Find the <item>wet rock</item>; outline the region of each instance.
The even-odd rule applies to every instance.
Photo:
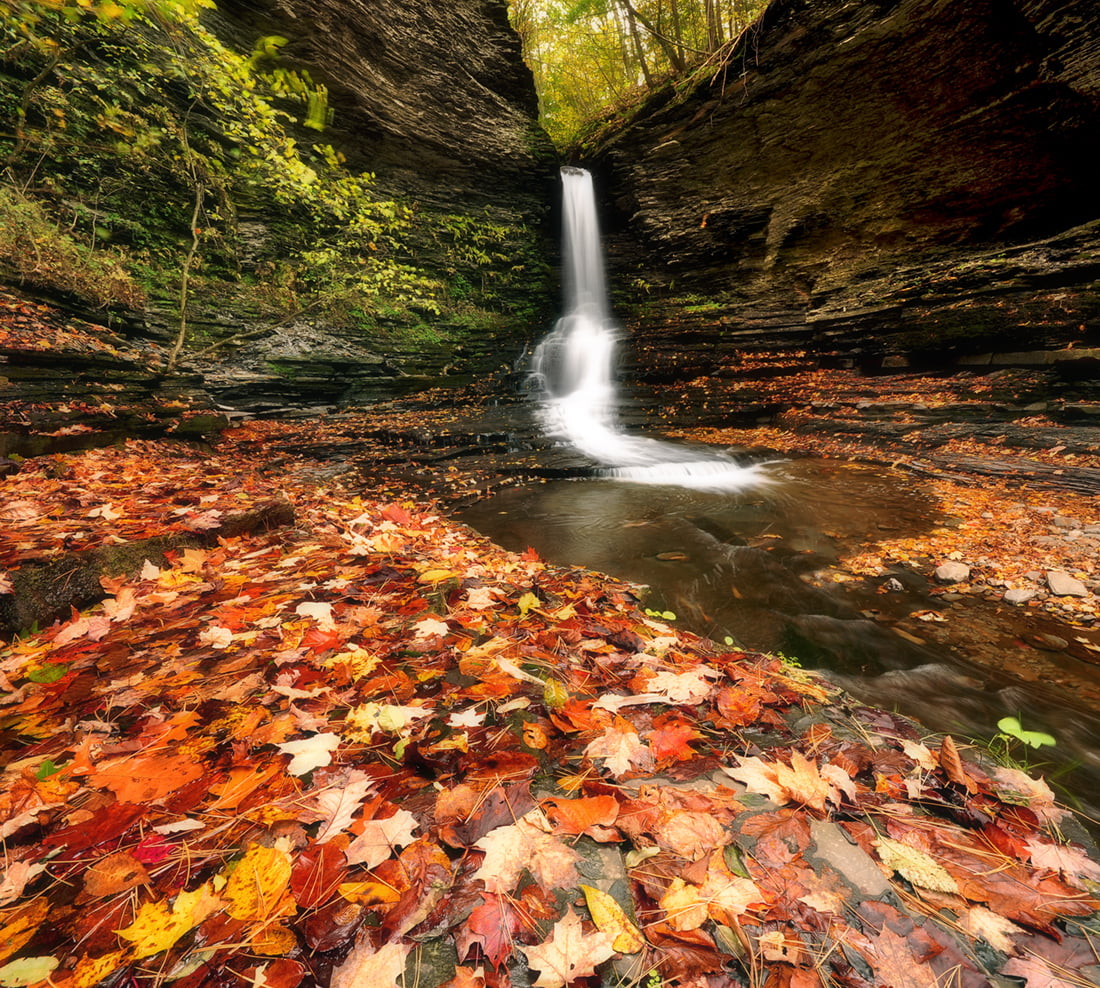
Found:
[[[934,572],[934,578],[938,583],[949,584],[964,582],[970,578],[970,567],[960,562],[949,561],[938,566]]]
[[[810,824],[810,832],[815,845],[813,854],[829,863],[865,896],[876,897],[885,894],[890,888],[890,883],[874,860],[863,850],[849,841],[840,827],[830,821],[812,820]]]
[[[1007,590],[1003,598],[1005,602],[1014,605],[1021,605],[1036,597],[1037,591],[1033,589],[1019,588]]]
[[[1059,515],[1055,515],[1053,519],[1053,525],[1058,528],[1063,529],[1082,529],[1082,522],[1076,518]]]
[[[885,581],[882,586],[887,592],[894,593],[905,591],[904,585],[896,578],[892,577]]]
[[[1029,637],[1029,641],[1036,647],[1046,651],[1061,651],[1069,647],[1069,642],[1065,639],[1055,635],[1046,633],[1041,633]]]
[[[1080,581],[1062,571],[1047,571],[1046,576],[1047,584],[1051,592],[1058,596],[1068,596],[1083,597],[1089,594],[1088,588]]]

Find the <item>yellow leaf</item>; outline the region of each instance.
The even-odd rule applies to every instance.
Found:
[[[227,912],[232,918],[249,921],[264,920],[279,916],[292,914],[296,909],[294,901],[287,892],[292,866],[290,855],[281,848],[252,844],[229,876],[223,895],[228,902]]]
[[[297,946],[297,939],[293,931],[281,924],[269,927],[265,926],[255,935],[249,945],[250,950],[265,957],[285,956]]]
[[[373,905],[381,903],[392,903],[398,901],[400,894],[396,889],[384,883],[371,881],[341,883],[337,890],[341,897],[349,901],[363,905]]]
[[[5,918],[10,917],[10,921],[0,927],[0,964],[2,964],[30,940],[49,911],[49,906],[45,898],[32,899],[28,905],[14,912],[5,913]]]
[[[532,592],[527,592],[522,595],[518,601],[518,605],[521,617],[526,617],[528,612],[533,608],[537,608],[540,603],[539,599]]]
[[[108,976],[126,964],[126,956],[125,951],[114,951],[95,958],[86,956],[81,958],[69,973],[64,982],[66,988],[91,988],[101,982]]]
[[[213,893],[211,884],[207,882],[194,892],[180,892],[170,907],[165,899],[143,904],[130,927],[117,931],[120,937],[134,944],[132,959],[139,960],[156,954],[171,947],[186,933],[224,905],[223,901]]]
[[[636,953],[646,944],[638,928],[631,922],[614,898],[606,892],[581,883],[580,887],[584,894],[589,912],[597,928],[612,937],[612,948],[620,953]]]
[[[451,579],[459,578],[463,575],[453,570],[443,569],[430,569],[420,574],[417,582],[424,583],[439,583]]]

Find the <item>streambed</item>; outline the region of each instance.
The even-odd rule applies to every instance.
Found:
[[[785,654],[820,672],[862,702],[900,712],[959,739],[989,739],[999,718],[1018,716],[1026,727],[1055,735],[1056,747],[1016,751],[1063,790],[1063,798],[1100,819],[1100,668],[1066,654],[1040,654],[1025,641],[1040,629],[1033,615],[977,597],[937,593],[915,569],[898,565],[866,579],[844,578],[839,561],[869,540],[918,534],[936,525],[951,524],[909,478],[869,465],[810,458],[771,464],[762,470],[768,482],[736,491],[712,492],[603,479],[553,480],[504,491],[464,510],[460,519],[508,548],[520,551],[531,545],[550,562],[588,567],[649,586],[651,608],[676,613],[675,625],[747,648]],[[1049,631],[1067,636],[1069,629],[1051,622]]]

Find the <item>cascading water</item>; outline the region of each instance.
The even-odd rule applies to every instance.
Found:
[[[565,166],[561,171],[563,186],[564,315],[535,351],[531,377],[540,397],[540,421],[547,434],[566,442],[601,465],[600,475],[636,482],[715,490],[740,489],[766,481],[758,466],[744,467],[722,453],[695,450],[647,438],[627,435],[620,423],[614,373],[618,329],[610,319],[592,177],[586,170]]]

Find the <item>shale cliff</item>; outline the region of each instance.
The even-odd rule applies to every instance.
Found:
[[[544,214],[552,187],[552,147],[536,123],[538,108],[532,76],[522,60],[519,38],[509,25],[506,0],[453,0],[449,3],[342,0],[220,0],[218,25],[241,46],[250,46],[259,35],[281,35],[288,41],[278,52],[283,63],[305,69],[328,85],[332,119],[329,136],[335,137],[352,166],[374,172],[383,188],[452,210],[462,206],[491,207],[528,220]]]
[[[604,190],[614,278],[652,318],[672,299],[675,322],[706,326],[721,338],[751,343],[776,332],[794,346],[864,362],[982,358],[982,353],[1096,345],[1100,336],[1100,185],[1094,177],[1100,146],[1100,7],[1088,0],[982,0],[961,4],[930,0],[775,0],[719,66],[711,66],[689,87],[663,93],[585,152]]]
[[[501,369],[543,325],[556,294],[550,264],[556,234],[548,220],[554,195],[557,155],[538,123],[535,88],[502,0],[338,0],[219,0],[216,7],[158,18],[46,7],[32,18],[21,7],[0,13],[0,29],[28,40],[0,50],[0,115],[20,121],[0,137],[0,300],[18,315],[20,293],[79,317],[112,369],[105,379],[63,333],[46,349],[20,331],[0,332],[0,404],[33,406],[50,396],[95,406],[105,388],[124,389],[130,400],[190,401],[243,412],[292,413],[366,402]]]

